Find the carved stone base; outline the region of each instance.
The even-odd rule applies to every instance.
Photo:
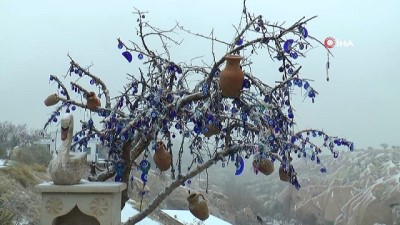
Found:
[[[41,193],[42,193],[42,200],[40,222],[41,225],[65,225],[69,224],[80,225],[121,225],[121,193],[126,187],[126,183],[90,182],[81,182],[80,184],[72,185],[55,185],[52,183],[45,183],[35,186],[35,191]]]

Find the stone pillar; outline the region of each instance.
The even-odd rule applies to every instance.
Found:
[[[34,187],[36,192],[42,193],[42,197],[40,223],[42,225],[65,225],[69,224],[80,225],[121,225],[121,193],[126,187],[126,183],[102,182],[82,182],[75,185],[54,185],[53,182],[40,184]]]

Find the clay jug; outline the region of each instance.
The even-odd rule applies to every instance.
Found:
[[[203,221],[207,219],[209,216],[209,212],[207,203],[205,197],[201,194],[194,193],[190,195],[189,195],[187,199],[189,203],[189,209],[192,214],[197,218]],[[201,195],[202,199],[199,198]]]
[[[290,174],[289,176],[288,172],[284,171],[281,165],[279,169],[279,174],[280,180],[284,181],[285,182],[290,182]]]
[[[58,95],[56,94],[52,94],[50,95],[45,99],[44,104],[47,106],[52,106],[58,103],[59,101]]]
[[[211,137],[211,136],[219,133],[220,131],[218,127],[213,125],[206,125],[207,129],[207,131],[202,133],[204,134],[203,135],[206,137]]]
[[[226,61],[226,65],[224,69],[222,70],[220,74],[219,85],[221,89],[222,93],[222,96],[231,98],[235,98],[239,96],[241,90],[242,90],[244,78],[244,74],[240,67],[240,62],[242,58],[241,56],[237,55],[228,55],[226,56],[225,57]]]
[[[99,100],[94,92],[90,92],[89,94],[88,92],[87,98],[87,102],[86,107],[90,110],[94,111],[95,110],[99,107],[101,106],[101,104],[100,100]]]
[[[166,149],[166,148],[165,144],[161,141],[158,141],[156,147],[155,154],[153,155],[153,159],[156,165],[160,170],[161,171],[165,171],[169,169],[171,164],[172,158],[170,154]]]
[[[274,164],[271,160],[267,159],[261,159],[257,162],[258,161],[253,161],[253,165],[262,173],[265,175],[270,175],[274,170]]]

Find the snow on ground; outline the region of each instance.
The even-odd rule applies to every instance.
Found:
[[[133,206],[129,203],[127,202],[125,205],[125,206],[121,212],[121,222],[124,223],[131,217],[139,213],[139,211],[133,208]],[[161,225],[161,224],[155,221],[148,218],[146,218],[141,221],[135,224],[140,225]]]
[[[163,210],[161,211],[167,214],[171,217],[184,224],[191,225],[233,225],[229,223],[214,216],[210,215],[210,217],[206,220],[202,222],[200,220],[193,216],[189,210]]]
[[[4,166],[5,160],[1,159],[0,159],[0,168],[3,168],[7,166],[5,164]]]

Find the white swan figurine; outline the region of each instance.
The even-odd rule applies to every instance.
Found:
[[[69,185],[78,184],[88,168],[87,165],[87,153],[79,153],[75,155],[70,155],[70,151],[73,137],[73,118],[72,114],[65,114],[61,121],[61,135],[62,145],[59,151],[57,156],[53,158],[49,165],[49,172],[52,180],[54,184],[59,185]]]

